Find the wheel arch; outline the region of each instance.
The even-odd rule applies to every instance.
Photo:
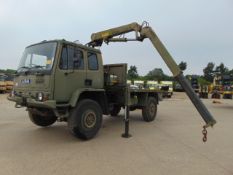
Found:
[[[156,100],[158,105],[159,103],[159,98],[158,93],[154,92],[149,92],[147,98],[152,97],[154,97]]]
[[[96,101],[100,106],[102,110],[103,114],[107,114],[108,112],[108,107],[107,98],[104,90],[102,89],[82,89],[77,91],[73,94],[71,99],[70,102],[71,107],[75,107],[79,101],[83,100],[84,99],[90,99]]]

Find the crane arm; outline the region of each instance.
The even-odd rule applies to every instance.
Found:
[[[196,94],[193,89],[184,76],[178,65],[176,63],[168,51],[151,27],[149,27],[148,23],[142,23],[144,24],[140,25],[137,23],[132,23],[130,24],[121,26],[96,33],[91,34],[91,42],[87,44],[92,47],[101,46],[103,42],[103,41],[107,43],[110,42],[117,42],[138,41],[142,41],[146,38],[147,38],[151,41],[153,45],[160,55],[166,64],[168,66],[174,77],[181,85],[197,110],[199,112],[206,124],[204,127],[213,126],[216,122],[216,121],[206,107],[199,98]],[[130,32],[135,32],[135,37],[134,39],[122,38],[113,38]]]

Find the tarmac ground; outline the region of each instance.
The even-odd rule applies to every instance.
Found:
[[[103,125],[97,136],[93,139],[88,141],[82,141],[72,136],[69,131],[66,123],[56,123],[50,127],[45,128],[41,128],[31,123],[24,108],[14,108],[14,103],[6,100],[7,94],[0,94],[0,174],[3,175],[40,175],[44,174],[69,175],[88,175],[92,174],[99,175],[143,175],[156,175],[160,174],[167,175],[171,174],[176,175],[233,175],[233,136],[232,132],[233,124],[233,100],[226,100],[220,99],[218,103],[213,103],[213,99],[208,99],[202,100],[218,122],[213,128],[208,128],[208,139],[206,143],[202,143],[202,128],[204,122],[190,101],[184,93],[175,93],[171,99],[166,99],[161,102],[158,107],[158,113],[155,121],[148,123],[143,121],[140,110],[132,111],[130,117],[130,132],[133,136],[127,139],[121,137],[124,127],[122,110],[119,117],[115,118],[108,116],[104,116]]]

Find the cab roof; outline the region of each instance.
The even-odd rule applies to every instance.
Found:
[[[83,49],[86,50],[94,52],[100,53],[102,52],[98,49],[84,45],[79,43],[73,42],[68,41],[64,39],[57,39],[55,40],[45,40],[38,43],[27,46],[26,48],[36,45],[46,43],[52,42],[56,42],[62,44],[66,44],[78,47]]]

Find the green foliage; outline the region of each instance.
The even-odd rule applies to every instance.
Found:
[[[5,69],[7,70],[1,69],[0,68],[0,73],[9,74],[13,74],[17,71],[16,70],[10,69]]]
[[[219,75],[229,75],[233,76],[233,69],[231,70],[228,69],[224,64],[225,63],[220,63],[220,65],[215,67],[215,64],[213,62],[209,62],[205,68],[203,69],[204,77],[207,81],[212,82],[213,82],[213,80],[214,76]]]
[[[231,70],[230,70],[228,74],[233,77],[233,69]]]
[[[222,63],[221,62],[219,66],[216,66],[215,71],[217,73],[221,75],[224,75],[229,74],[229,70],[226,66],[225,68],[225,65]]]
[[[146,75],[148,79],[153,80],[158,80],[158,81],[162,80],[164,74],[162,69],[160,68],[154,68],[153,70],[149,71],[147,75]]]
[[[210,85],[212,83],[208,81],[202,76],[198,78],[198,82],[201,86],[204,85]]]
[[[8,80],[13,80],[15,72],[16,72],[16,70],[10,69],[5,69],[7,70],[0,69],[0,76],[4,75],[2,76],[6,77],[3,79]]]
[[[153,80],[160,81],[164,80],[171,81],[173,80],[173,77],[167,76],[169,75],[164,74],[163,70],[160,68],[154,68],[153,70],[149,71],[147,75],[145,77],[146,80]]]
[[[139,77],[137,70],[137,67],[135,66],[130,66],[129,71],[128,69],[128,74],[127,75],[129,80],[133,80]]]
[[[212,82],[213,82],[214,73],[214,69],[215,65],[213,62],[209,62],[205,68],[203,69],[204,77],[207,81]]]
[[[187,63],[182,61],[181,61],[178,66],[180,66],[178,67],[182,70],[180,71],[185,71],[187,68]]]

